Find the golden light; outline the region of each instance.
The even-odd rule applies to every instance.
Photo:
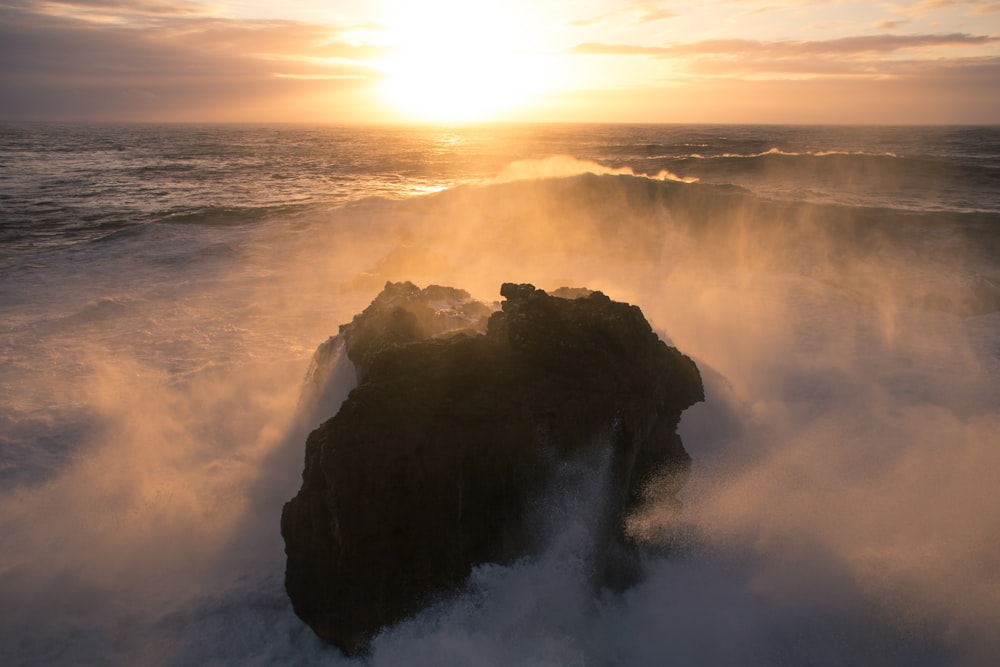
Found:
[[[548,78],[544,59],[533,53],[531,42],[532,29],[523,11],[519,12],[513,2],[475,2],[456,0],[432,0],[422,3],[410,3],[395,6],[386,22],[388,27],[387,39],[392,55],[381,64],[385,75],[380,91],[394,109],[411,118],[435,122],[468,122],[498,119],[507,113],[529,105],[535,95],[544,92]]]

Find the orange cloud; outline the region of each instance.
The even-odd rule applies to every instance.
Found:
[[[0,97],[0,118],[167,119],[178,117],[225,119],[224,109],[237,109],[246,117],[282,112],[295,117],[293,98],[304,106],[296,112],[322,114],[315,99],[368,86],[380,75],[367,63],[380,52],[379,47],[349,43],[340,38],[354,26],[325,26],[289,21],[242,21],[209,16],[192,3],[121,5],[109,1],[73,4],[73,10],[99,13],[81,15],[63,11],[68,5],[38,5],[0,13],[0,88],[7,93]],[[121,22],[107,20],[122,6]],[[339,112],[363,113],[353,105]]]
[[[570,50],[576,54],[599,55],[646,55],[658,57],[686,57],[706,55],[763,56],[774,58],[797,58],[804,55],[845,56],[875,53],[888,53],[905,49],[930,47],[980,45],[998,42],[1000,38],[989,36],[977,36],[961,33],[940,35],[893,35],[889,34],[847,37],[821,41],[778,41],[766,42],[744,39],[709,40],[665,46],[648,46],[620,44],[586,43],[575,46]]]
[[[570,21],[568,25],[575,28],[587,28],[610,22],[617,17],[628,17],[630,22],[641,24],[653,22],[676,17],[674,12],[662,8],[655,2],[644,1],[632,3],[627,7],[588,18]]]

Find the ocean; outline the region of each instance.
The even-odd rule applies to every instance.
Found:
[[[237,125],[0,124],[0,654],[5,665],[621,665],[1000,665],[1000,128],[639,125],[506,125],[436,128]],[[513,564],[476,567],[464,591],[381,633],[368,656],[351,661],[319,640],[296,617],[284,592],[280,510],[299,487],[306,433],[334,413],[355,379],[343,360],[319,403],[306,396],[314,351],[393,280],[460,287],[492,304],[503,282],[586,287],[639,306],[659,335],[698,362],[708,399],[686,411],[679,429],[693,461],[679,516],[651,502],[629,520],[631,529],[650,540],[640,582],[625,591],[592,591],[583,553],[598,474],[581,474],[540,502],[552,514],[548,548]]]

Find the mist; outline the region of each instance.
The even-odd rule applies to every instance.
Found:
[[[651,178],[568,160],[515,166],[496,181],[397,202],[371,200],[252,228],[218,227],[205,242],[154,268],[137,255],[150,237],[123,238],[71,258],[83,272],[100,252],[101,269],[76,286],[33,277],[6,344],[27,350],[4,370],[12,411],[2,435],[14,448],[23,432],[47,442],[43,454],[23,450],[0,498],[0,598],[0,652],[33,664],[189,664],[215,661],[245,664],[348,664],[293,616],[282,587],[284,560],[278,525],[281,506],[299,487],[305,434],[332,414],[355,381],[349,363],[332,355],[332,379],[317,396],[304,392],[313,352],[373,299],[387,280],[461,287],[490,304],[504,281],[530,282],[544,289],[581,285],[638,305],[663,339],[697,360],[708,399],[684,413],[680,432],[694,462],[680,513],[657,503],[655,483],[628,529],[647,546],[644,579],[631,590],[592,595],[585,570],[589,487],[602,482],[571,471],[543,508],[551,517],[550,547],[542,555],[510,565],[477,567],[465,592],[383,633],[365,661],[374,664],[623,664],[987,664],[1000,660],[1000,515],[996,513],[995,471],[1000,469],[999,299],[988,289],[998,272],[960,231],[935,249],[914,228],[867,218],[847,223],[830,207],[760,202],[738,188],[684,183],[666,174]]]

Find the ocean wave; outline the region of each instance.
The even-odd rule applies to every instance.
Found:
[[[630,167],[608,167],[597,162],[564,155],[556,155],[538,159],[515,161],[506,166],[496,178],[486,182],[501,183],[516,181],[577,176],[582,174],[605,175],[620,175],[650,178],[654,180],[693,183],[699,181],[698,177],[682,177],[666,169],[662,169],[654,175],[638,174]]]
[[[802,156],[807,156],[824,157],[834,155],[848,155],[898,158],[902,156],[890,151],[880,152],[875,153],[864,151],[822,150],[818,151],[790,151],[781,149],[776,147],[773,147],[766,151],[746,154],[728,152],[712,156],[706,159],[737,158],[758,158],[771,155],[780,155],[793,157]],[[689,157],[694,157],[705,159],[701,154],[693,154]]]
[[[643,168],[651,170],[662,167],[705,182],[743,185],[760,193],[788,200],[822,201],[923,210],[989,211],[1000,212],[1000,168],[988,163],[946,161],[920,156],[909,157],[888,152],[838,151],[794,152],[773,148],[759,153],[728,153],[714,156],[696,153],[683,157],[649,161]]]
[[[309,205],[291,205],[259,206],[209,206],[170,212],[157,219],[161,224],[182,225],[194,225],[210,227],[223,227],[238,226],[256,223],[273,218],[293,215],[313,207]]]
[[[724,153],[716,155],[706,155],[699,153],[675,157],[680,162],[691,160],[706,163],[741,164],[765,164],[771,166],[784,166],[789,169],[797,169],[805,166],[826,171],[828,175],[836,178],[839,173],[849,173],[858,168],[864,177],[871,167],[888,168],[896,175],[901,171],[947,178],[956,175],[971,176],[978,175],[1000,179],[1000,169],[990,163],[960,162],[922,156],[908,156],[889,151],[881,152],[828,150],[808,151],[788,151],[773,147],[766,151],[751,153]]]
[[[408,279],[408,274],[457,263],[454,247],[443,240],[449,233],[461,233],[469,242],[463,256],[489,258],[501,249],[509,256],[532,256],[545,247],[554,255],[570,255],[581,261],[662,260],[690,253],[719,268],[736,261],[842,281],[841,274],[854,262],[878,258],[890,266],[908,256],[927,256],[927,265],[940,269],[975,256],[988,263],[991,252],[1000,256],[1000,213],[916,211],[904,207],[862,206],[828,202],[810,203],[763,196],[750,189],[729,184],[676,182],[623,173],[594,174],[590,170],[575,175],[527,178],[460,187],[419,198],[352,209],[360,225],[404,225],[409,242],[397,247],[366,274],[371,285],[378,288],[386,279]],[[1000,294],[984,285],[950,285],[943,293],[959,292],[966,296],[951,303],[936,296],[932,281],[912,293],[911,303],[963,313],[991,312],[1000,308]],[[561,161],[541,165],[564,167]],[[569,163],[574,169],[589,165]],[[443,239],[419,243],[416,239]]]

